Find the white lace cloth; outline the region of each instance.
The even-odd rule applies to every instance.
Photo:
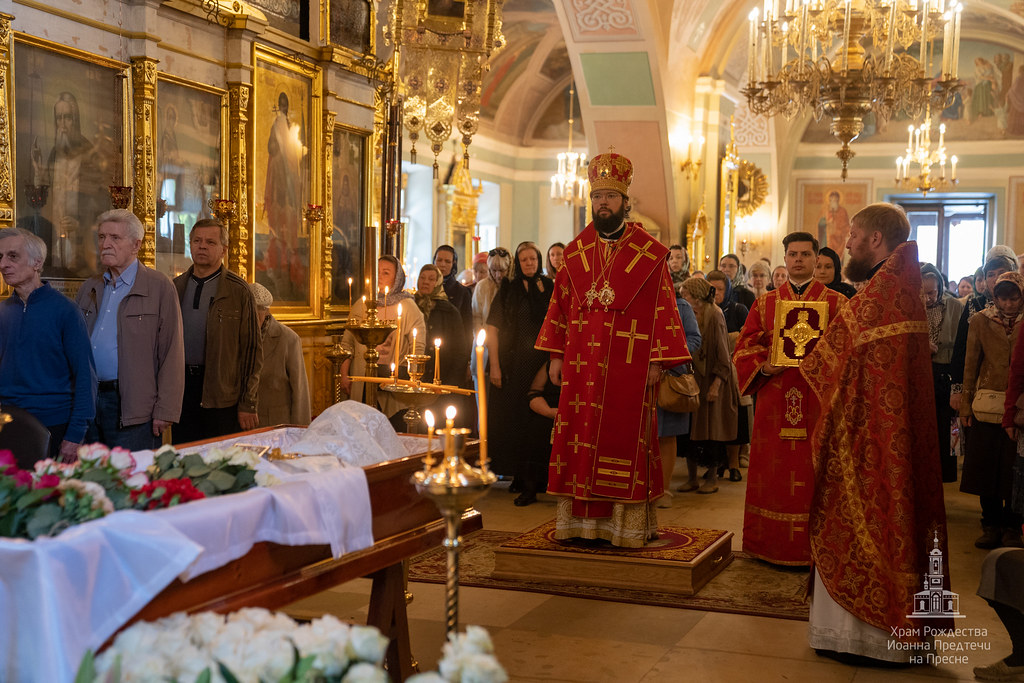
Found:
[[[19,539],[0,539],[0,651],[0,681],[71,681],[85,650],[99,646],[177,577],[185,581],[244,556],[255,543],[267,541],[287,545],[330,545],[334,557],[373,546],[372,515],[365,473],[357,464],[374,464],[425,450],[423,438],[398,437],[382,414],[359,404],[339,404],[326,411],[308,430],[288,428],[227,440],[219,445],[237,442],[281,447],[285,452],[296,452],[296,445],[304,444],[302,452],[332,455],[262,463],[257,467],[282,479],[281,484],[151,512],[122,511],[68,530],[57,537],[30,541]],[[152,451],[134,454],[141,469],[152,462]]]

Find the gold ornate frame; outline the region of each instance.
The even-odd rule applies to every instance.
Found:
[[[121,182],[126,185],[134,184],[133,154],[134,144],[131,99],[132,94],[130,66],[124,63],[34,36],[16,31],[13,36],[13,44],[10,60],[6,66],[5,81],[12,83],[7,101],[11,104],[11,129],[14,133],[11,140],[11,160],[30,158],[31,149],[19,154],[18,148],[17,93],[18,83],[14,82],[20,51],[27,47],[38,49],[57,56],[70,58],[98,68],[112,71],[111,77],[120,80],[120,88],[114,88],[120,95],[120,120],[113,125],[119,126],[119,139],[115,142],[121,146],[121,157],[119,161]],[[73,295],[79,283],[87,277],[84,273],[82,277],[65,277],[45,276],[54,287],[67,294]],[[17,200],[17,188],[19,184],[17,164],[14,163],[11,174],[14,192],[12,220],[16,220],[18,213],[25,213]],[[104,210],[110,206],[108,193],[106,204],[102,203],[102,192],[97,192],[95,197]],[[109,179],[105,178],[102,184],[113,184],[116,178],[113,174]],[[44,115],[41,120],[45,121],[49,118]],[[0,39],[3,32],[0,26]]]
[[[337,290],[334,281],[333,246],[333,228],[337,224],[338,198],[334,193],[334,139],[339,132],[362,139],[362,162],[359,171],[360,188],[357,193],[359,205],[354,237],[353,272],[347,276],[353,279],[351,298],[355,301],[363,292],[363,279],[368,275],[363,272],[363,240],[365,233],[363,226],[368,225],[372,191],[373,131],[334,122],[334,112],[329,112],[333,124],[331,128],[325,127],[324,167],[326,172],[325,203],[330,230],[325,229],[325,252],[330,256],[330,260],[325,259],[325,270],[331,284],[325,291],[324,302],[324,317],[330,317],[334,314],[347,314],[349,310],[348,297],[334,296]]]
[[[230,164],[229,141],[229,99],[227,90],[174,75],[160,72],[157,76],[156,85],[156,94],[153,129],[153,143],[156,148],[155,163],[153,168],[155,189],[156,214],[155,218],[158,222],[162,217],[160,202],[162,191],[160,186],[161,176],[161,166],[164,161],[161,157],[160,142],[165,129],[160,113],[166,110],[160,100],[161,85],[166,84],[197,91],[219,98],[220,102],[217,114],[219,154],[217,165],[219,181],[214,191],[216,198],[225,198],[229,196],[229,170]],[[213,217],[212,211],[204,200],[200,207],[199,217]],[[188,242],[187,230],[192,226],[185,225],[185,242]]]
[[[352,59],[360,59],[367,55],[376,55],[377,18],[373,0],[367,0],[369,12],[369,48],[367,52],[356,50],[349,46],[332,42],[330,20],[332,12],[331,5],[334,0],[319,0],[320,22],[320,44],[329,45],[340,54]]]
[[[309,204],[324,206],[324,125],[322,71],[316,66],[266,46],[254,44],[252,62],[254,66],[251,112],[252,129],[249,138],[253,152],[247,171],[250,178],[252,219],[248,223],[238,222],[251,228],[250,236],[238,235],[250,249],[253,274],[248,280],[257,280],[261,269],[257,265],[257,227],[264,223],[269,234],[270,227],[261,193],[265,189],[268,158],[268,137],[274,123],[278,93],[273,92],[290,80],[293,90],[300,82],[308,100],[308,111],[300,111],[304,131],[300,131],[299,143],[306,143],[304,158],[308,160],[307,169],[299,169],[308,179],[308,188],[299,188],[298,204],[300,212]],[[299,215],[300,227],[295,243],[297,247],[304,229],[307,249],[306,274],[307,294],[304,300],[275,298],[274,315],[284,320],[302,320],[320,317],[324,308],[324,298],[330,294],[329,281],[325,283],[324,221],[311,221]],[[289,121],[293,121],[292,112],[300,108],[289,100]],[[293,259],[285,252],[289,264]]]

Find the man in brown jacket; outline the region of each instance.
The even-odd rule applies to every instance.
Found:
[[[78,290],[76,302],[85,319],[94,360],[97,364],[98,391],[96,417],[86,433],[86,443],[98,441],[111,447],[118,446],[131,450],[159,447],[164,430],[179,419],[184,385],[184,362],[182,324],[177,295],[169,277],[139,263],[137,255],[144,233],[142,222],[128,210],[111,210],[100,215],[96,222],[100,259],[105,271],[87,279]]]
[[[227,229],[217,219],[200,219],[190,231],[190,247],[193,266],[173,280],[180,300],[184,327],[185,389],[180,422],[173,432],[174,443],[182,443],[252,429],[258,425],[257,392],[263,356],[254,300],[246,282],[222,265],[228,242]]]

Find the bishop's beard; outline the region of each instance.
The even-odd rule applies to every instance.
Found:
[[[623,225],[625,217],[625,202],[618,211],[605,216],[594,214],[593,219],[594,227],[600,235],[607,238],[618,232]]]

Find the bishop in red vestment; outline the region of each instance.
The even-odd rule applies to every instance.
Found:
[[[901,207],[882,203],[867,206],[852,218],[846,274],[853,280],[869,282],[839,313],[799,370],[821,402],[821,415],[813,437],[815,489],[810,516],[811,552],[815,573],[809,628],[810,645],[826,654],[850,653],[880,660],[903,662],[922,651],[892,645],[894,639],[916,644],[927,642],[925,627],[949,626],[945,599],[930,619],[915,618],[915,597],[928,577],[930,552],[948,556],[943,491],[937,443],[927,320],[921,295],[921,282],[916,243],[906,241],[911,228]],[[949,576],[944,567],[944,589],[949,587]]]
[[[690,361],[666,262],[668,250],[638,224],[625,222],[627,195],[633,165],[622,155],[611,153],[596,156],[589,165],[594,222],[567,245],[544,323],[535,346],[551,354],[551,380],[562,385],[550,460],[548,492],[560,497],[556,519],[556,538],[605,539],[618,546],[641,547],[655,534],[657,526],[653,501],[663,492],[655,413],[657,379],[663,366],[674,366]]]
[[[741,393],[757,397],[753,428],[743,530],[743,551],[751,555],[779,565],[810,565],[808,518],[813,490],[811,437],[819,412],[818,401],[799,372],[798,361],[810,352],[830,320],[834,318],[846,298],[812,278],[818,246],[817,239],[808,232],[789,233],[784,240],[785,258],[789,280],[778,289],[769,292],[755,301],[737,341],[733,359],[737,369]],[[788,367],[775,365],[772,360],[773,345],[793,335],[792,319],[777,319],[777,313],[785,313],[788,306],[779,302],[823,302],[825,314],[809,332],[807,342],[792,349],[794,364]],[[783,318],[800,318],[798,309]]]

